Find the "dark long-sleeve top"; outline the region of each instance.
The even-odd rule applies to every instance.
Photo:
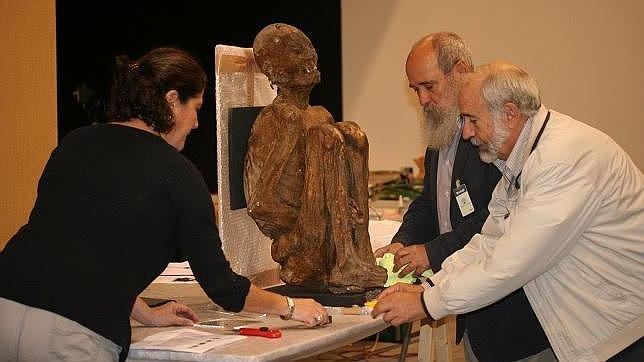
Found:
[[[460,138],[455,158],[450,186],[454,189],[457,180],[466,186],[475,211],[463,218],[452,192],[450,206],[450,218],[453,230],[440,235],[438,220],[436,188],[437,183],[438,151],[427,149],[425,156],[425,174],[423,191],[411,204],[404,217],[401,227],[393,238],[393,242],[399,242],[406,246],[414,244],[424,244],[429,258],[432,270],[436,273],[445,259],[453,253],[466,245],[474,234],[480,231],[489,214],[487,206],[489,202],[492,191],[500,179],[500,173],[494,165],[482,162],[475,147]]]
[[[53,312],[75,321],[122,346],[121,360],[126,358],[130,342],[129,318],[135,299],[167,265],[177,252],[188,259],[196,278],[209,297],[224,308],[234,311],[242,310],[250,285],[249,280],[234,273],[223,253],[214,220],[212,201],[202,177],[192,163],[161,138],[151,133],[118,124],[103,124],[81,128],[67,135],[53,152],[39,181],[37,199],[28,221],[11,239],[0,254],[0,296],[28,305]]]

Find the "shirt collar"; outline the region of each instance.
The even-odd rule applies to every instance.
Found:
[[[516,142],[507,160],[496,159],[493,164],[498,168],[508,183],[508,190],[513,186],[518,175],[521,171],[526,158],[526,154],[529,149],[529,142],[534,117],[530,117],[526,121]]]

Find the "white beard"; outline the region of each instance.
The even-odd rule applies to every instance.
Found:
[[[428,148],[436,150],[447,146],[451,144],[457,129],[457,119],[459,115],[458,109],[450,110],[428,110],[428,107],[424,107],[424,122],[421,123],[421,129],[423,136]]]
[[[477,146],[481,160],[486,163],[491,163],[498,159],[499,151],[509,135],[509,130],[501,120],[494,115],[492,115],[493,125],[493,135],[492,140],[488,143],[484,143],[473,137],[470,141],[473,145]]]
[[[459,80],[452,73],[447,80],[448,81],[443,98],[450,101],[447,105],[437,106],[424,105],[423,110],[424,118],[421,127],[423,138],[426,143],[428,148],[436,150],[449,146],[453,142],[458,126],[457,120],[460,115],[460,111],[457,104],[458,92],[460,88]]]

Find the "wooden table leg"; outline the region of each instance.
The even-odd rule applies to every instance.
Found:
[[[418,360],[422,362],[453,362],[452,354],[455,335],[454,337],[455,329],[454,327],[455,319],[452,315],[438,321],[433,321],[425,320],[421,322],[418,350]]]

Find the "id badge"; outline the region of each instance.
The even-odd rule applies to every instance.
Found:
[[[457,181],[457,187],[453,191],[462,216],[464,217],[474,212],[475,210],[472,202],[468,193],[466,185],[461,183]]]

